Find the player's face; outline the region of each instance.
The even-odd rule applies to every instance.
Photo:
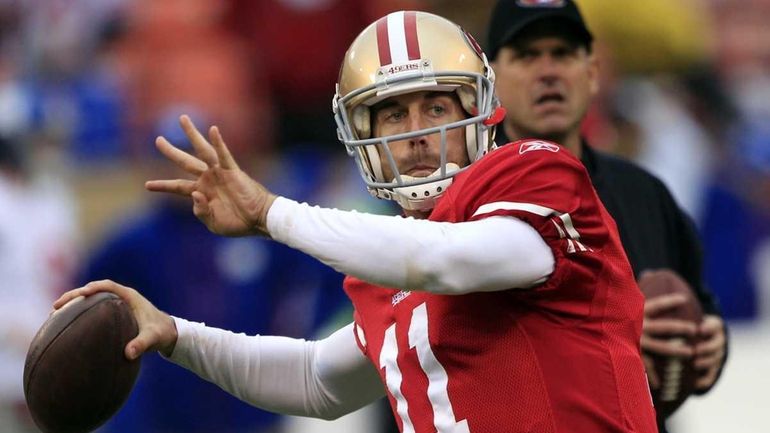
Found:
[[[579,134],[580,123],[588,108],[592,98],[598,91],[598,69],[594,57],[584,46],[573,44],[559,36],[544,36],[521,42],[501,49],[493,65],[496,75],[497,93],[507,112],[506,125],[508,132],[513,131],[511,139],[533,137],[551,139],[562,143],[569,137]]]
[[[467,118],[458,98],[454,92],[431,92],[423,91],[391,97],[373,107],[373,131],[375,138],[409,132],[439,126]],[[424,177],[430,175],[440,167],[441,155],[441,136],[439,132],[390,143],[389,147],[400,173],[414,177]],[[463,167],[469,164],[465,140],[465,128],[447,129],[447,162],[451,162]],[[381,149],[379,153],[384,176],[388,180],[394,179],[394,174],[386,155]]]

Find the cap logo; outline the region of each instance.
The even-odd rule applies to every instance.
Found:
[[[517,5],[523,7],[561,7],[565,6],[565,0],[516,0]]]

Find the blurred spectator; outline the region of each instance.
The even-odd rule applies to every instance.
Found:
[[[44,129],[57,145],[66,149],[70,157],[76,161],[100,160],[125,156],[123,116],[123,94],[105,57],[104,53],[115,34],[108,25],[119,11],[124,0],[111,0],[41,1],[19,2],[21,9],[18,47],[22,49],[15,60],[25,75],[21,83],[30,98],[32,121],[36,129]]]
[[[289,144],[311,142],[331,146],[337,146],[335,126],[330,114],[331,102],[340,63],[349,44],[363,27],[378,17],[395,10],[420,8],[421,0],[237,0],[229,0],[233,6],[230,20],[233,26],[250,45],[252,57],[262,59],[264,74],[254,76],[254,81],[269,80],[278,112],[279,137],[280,143]]]
[[[25,79],[24,21],[29,18],[23,3],[10,1],[0,3],[0,203],[0,279],[3,283],[0,289],[0,408],[0,432],[16,433],[36,431],[25,405],[22,380],[25,357],[31,340],[48,315],[53,300],[64,290],[70,288],[75,266],[77,231],[73,199],[57,165],[62,143],[51,141],[45,130],[32,134],[34,106],[33,92]]]
[[[714,147],[717,139],[706,126],[708,121],[693,110],[701,106],[697,101],[702,95],[692,90],[686,77],[711,63],[714,39],[707,9],[701,0],[687,0],[676,2],[653,0],[641,3],[605,2],[594,0],[578,0],[587,22],[596,35],[596,50],[601,66],[601,93],[583,129],[591,141],[600,147],[631,158],[663,180],[684,210],[694,218],[698,218],[702,210],[705,184],[711,172]]]
[[[53,300],[63,291],[70,288],[75,264],[76,225],[74,208],[71,195],[59,178],[41,176],[31,168],[32,143],[20,141],[17,137],[5,137],[0,135],[0,245],[0,279],[3,283],[0,289],[0,345],[0,431],[9,433],[37,431],[32,425],[24,403],[22,378],[25,358],[31,340],[50,312]]]
[[[225,0],[133,0],[128,6],[125,18],[125,33],[114,49],[120,77],[124,80],[129,101],[128,122],[133,135],[130,139],[137,157],[145,157],[152,152],[152,130],[155,120],[171,107],[182,105],[206,107],[212,121],[228,132],[228,140],[234,152],[242,153],[271,148],[273,144],[271,96],[265,80],[261,58],[251,55],[238,37],[226,28],[222,21],[230,5]]]
[[[717,47],[717,62],[721,76],[737,106],[740,117],[730,128],[728,138],[720,149],[718,170],[709,185],[703,223],[703,233],[708,250],[706,257],[707,276],[716,293],[720,296],[726,317],[736,320],[757,319],[762,312],[768,318],[768,311],[761,312],[758,308],[770,299],[770,288],[766,274],[770,236],[770,126],[770,28],[767,24],[770,17],[770,0],[711,0],[713,15],[720,32]]]
[[[619,134],[627,149],[631,150],[633,159],[665,182],[681,207],[694,218],[701,215],[705,184],[711,173],[714,143],[712,138],[687,106],[688,91],[677,76],[629,79],[625,78],[616,90],[613,113],[626,123],[627,132],[633,124],[633,135]]]

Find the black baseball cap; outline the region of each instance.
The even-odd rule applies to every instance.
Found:
[[[534,22],[547,18],[556,18],[565,20],[570,25],[570,29],[580,42],[589,47],[593,39],[591,32],[589,31],[575,2],[571,0],[499,0],[492,12],[489,27],[487,51],[490,60],[495,60],[499,50],[507,44],[523,29]]]

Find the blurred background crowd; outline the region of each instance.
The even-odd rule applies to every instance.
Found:
[[[25,410],[21,380],[26,347],[60,293],[89,280],[108,278],[136,287],[161,308],[176,315],[241,332],[313,337],[351,317],[341,286],[341,276],[301,254],[262,239],[219,239],[194,220],[188,203],[143,192],[143,180],[176,175],[153,148],[154,136],[163,135],[182,147],[187,145],[176,118],[186,112],[202,127],[217,123],[242,165],[278,193],[325,206],[393,213],[394,209],[369,197],[336,135],[330,108],[339,65],[346,47],[366,24],[392,10],[421,9],[448,17],[484,41],[492,0],[0,0],[0,432],[35,432]],[[577,0],[596,37],[603,89],[583,127],[590,143],[637,161],[662,179],[698,225],[704,246],[706,280],[718,298],[731,330],[730,356],[724,375],[711,394],[690,400],[671,421],[676,432],[769,431],[764,392],[770,382],[770,267],[770,0],[661,0],[629,1]],[[353,415],[335,423],[283,419],[249,407],[154,355],[149,355],[130,400],[103,432],[377,432],[376,415]]]

